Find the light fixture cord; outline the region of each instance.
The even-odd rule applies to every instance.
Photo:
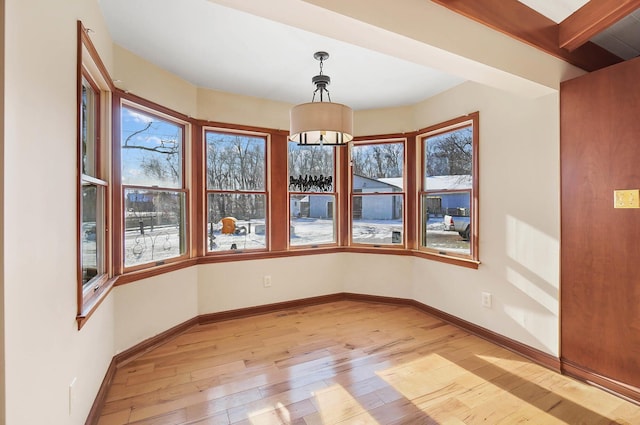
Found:
[[[323,102],[323,92],[326,92],[327,96],[329,102],[333,102],[331,100],[329,91],[324,84],[316,83],[316,88],[313,93],[312,100],[314,103],[316,94],[319,90],[320,96],[320,102]],[[323,72],[323,63],[324,59],[321,57],[319,58],[320,66],[319,64],[320,70],[319,75],[324,75]]]

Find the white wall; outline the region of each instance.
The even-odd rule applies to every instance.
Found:
[[[478,270],[469,270],[417,259],[414,266],[414,299],[554,355],[559,354],[559,169],[559,95],[555,94],[530,100],[474,83],[466,83],[415,107],[417,119],[428,125],[474,111],[480,111],[480,176],[479,249],[481,264]],[[481,308],[481,294],[484,290],[493,294],[493,309]]]
[[[197,267],[190,267],[114,288],[115,306],[115,352],[121,352],[146,339],[165,331],[198,315]]]
[[[45,0],[6,0],[5,45],[5,88],[4,203],[4,300],[6,423],[10,425],[35,424],[83,424],[114,352],[113,300],[108,298],[80,332],[76,323],[76,206],[77,162],[76,84],[77,18],[94,31],[91,35],[107,67],[111,68],[111,42],[96,2],[83,0],[56,2]],[[69,385],[75,377],[74,399],[69,413]]]
[[[206,89],[199,88],[197,94],[198,118],[216,122],[239,124],[285,130],[289,130],[289,110],[292,105],[248,96],[243,96]]]
[[[199,313],[203,314],[311,297],[342,292],[343,288],[343,272],[348,266],[341,254],[323,254],[321,255],[220,263],[198,266]],[[266,289],[263,284],[263,276],[271,276],[272,287]]]
[[[115,44],[113,48],[114,64],[114,70],[112,74],[116,87],[154,102],[188,116],[199,117],[197,109],[197,87],[135,55],[129,51]]]
[[[412,283],[413,279],[412,270],[413,258],[406,256],[386,255],[351,253],[345,253],[345,267],[342,271],[343,288],[344,292],[400,298],[412,298]]]

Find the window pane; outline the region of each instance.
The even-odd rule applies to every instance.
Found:
[[[445,133],[426,138],[424,145],[425,152],[424,185],[424,190],[448,190],[471,189],[472,185],[473,155],[473,136],[472,127],[468,126]]]
[[[140,111],[123,106],[121,123],[122,127],[121,147],[122,181],[123,185],[154,186],[169,188],[182,188],[182,162],[183,126]]]
[[[289,188],[290,193],[290,246],[316,245],[331,243],[335,243],[335,229],[336,223],[334,219],[335,214],[334,175],[334,161],[335,149],[330,146],[298,146],[295,142],[290,142],[288,148]]]
[[[393,143],[382,143],[354,145],[351,152],[352,172],[352,187],[353,193],[384,193],[388,195],[352,195],[352,242],[378,245],[383,244],[403,244],[403,198],[402,194],[390,195],[395,192],[402,193],[404,184],[403,176],[404,158],[404,142],[395,142]]]
[[[213,190],[265,191],[265,155],[266,143],[265,138],[246,135],[210,132],[206,132],[207,189]]]
[[[219,194],[208,194],[207,205],[208,212],[207,221],[208,247],[209,251],[222,251],[236,249],[259,249],[266,248],[266,196],[262,194],[240,194],[223,193]]]
[[[125,244],[124,252],[125,266],[132,266],[177,257],[184,254],[186,245],[184,217],[185,207],[185,194],[181,192],[169,191],[128,189],[124,191],[125,214],[124,212],[125,230],[124,234]]]
[[[431,193],[423,195],[422,200],[423,222],[424,233],[422,242],[425,247],[448,253],[470,255],[471,220],[470,197],[470,191],[449,193]]]
[[[353,205],[352,218],[352,241],[355,243],[378,244],[403,244],[403,197],[400,195],[371,195],[369,196],[353,196],[352,205]]]
[[[293,192],[333,192],[334,168],[334,148],[329,146],[298,146],[295,142],[290,142],[288,154],[289,180],[289,190]]]
[[[82,188],[81,211],[81,258],[82,278],[83,288],[87,286],[91,279],[104,273],[104,261],[103,257],[104,247],[104,224],[102,221],[104,206],[104,188],[93,184],[83,184]]]
[[[81,138],[82,160],[82,173],[90,176],[97,177],[96,165],[97,159],[97,122],[98,112],[97,107],[98,103],[97,100],[98,96],[95,91],[86,79],[82,77],[81,112]]]
[[[351,152],[352,168],[353,175],[367,178],[377,180],[385,179],[384,182],[403,188],[402,182],[404,159],[404,143],[384,143],[365,145],[354,145]]]
[[[335,242],[335,227],[333,217],[334,217],[335,195],[290,195],[290,245],[294,246],[323,244]]]

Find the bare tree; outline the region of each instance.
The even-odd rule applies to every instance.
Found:
[[[140,128],[131,132],[123,141],[121,147],[122,151],[132,150],[141,151],[146,153],[137,165],[138,165],[146,176],[151,178],[160,182],[168,181],[174,183],[180,182],[181,176],[181,129],[176,125],[176,134],[162,134],[155,124],[161,124],[158,122],[150,120]]]
[[[472,129],[468,127],[428,139],[426,153],[426,172],[428,176],[449,175],[470,175],[472,172]]]
[[[246,193],[215,193],[209,195],[209,222],[215,222],[226,216],[233,216],[237,218],[263,218],[264,212],[264,195],[253,194],[250,192],[261,192],[265,190],[265,139],[247,136],[218,133],[208,133],[206,149],[207,155],[207,168],[206,173],[207,189],[226,192],[248,192]]]
[[[333,176],[334,160],[334,148],[329,146],[300,146],[290,143],[289,148],[289,175],[295,177],[302,175],[317,176],[321,175],[328,176]]]
[[[403,175],[404,153],[404,145],[401,143],[384,143],[382,144],[362,145],[353,147],[351,156],[353,169],[354,174],[374,179],[396,177],[400,177]]]
[[[125,222],[125,228],[140,227],[140,232],[144,233],[144,226],[164,225],[178,223],[182,214],[183,195],[173,189],[182,187],[182,153],[183,129],[180,125],[128,108],[123,108],[121,151],[123,181],[125,185],[125,208],[128,213]]]

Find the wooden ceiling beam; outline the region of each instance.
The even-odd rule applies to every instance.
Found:
[[[591,0],[559,24],[559,47],[572,51],[581,46],[593,37],[640,7],[640,0]]]
[[[570,63],[587,71],[594,71],[623,61],[622,59],[593,43],[587,42],[571,52],[559,46],[559,25],[548,18],[516,0],[432,0],[433,2],[523,42]],[[630,0],[610,0],[614,1],[632,1]]]

